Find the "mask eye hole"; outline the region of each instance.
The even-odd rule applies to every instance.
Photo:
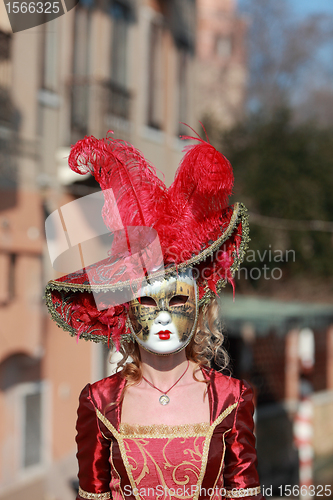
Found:
[[[152,297],[146,296],[142,296],[144,297],[139,297],[138,300],[140,304],[145,306],[148,307],[157,307],[157,305],[155,301]]]
[[[189,297],[185,295],[174,295],[169,301],[169,306],[178,306],[182,305],[186,303]]]

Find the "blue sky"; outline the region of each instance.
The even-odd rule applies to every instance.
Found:
[[[310,14],[314,13],[324,13],[333,14],[333,0],[288,0],[288,2],[294,11],[297,16],[303,17]],[[238,0],[238,4],[241,6],[246,0]]]
[[[294,11],[297,15],[304,16],[314,13],[326,13],[333,14],[333,0],[289,0],[290,5],[292,6]]]

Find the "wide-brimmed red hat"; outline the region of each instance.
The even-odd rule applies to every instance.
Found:
[[[130,334],[126,325],[128,302],[136,296],[143,284],[170,276],[176,276],[190,268],[198,284],[200,306],[205,304],[229,282],[234,286],[233,277],[243,260],[249,239],[249,232],[246,208],[240,202],[228,207],[228,199],[231,194],[233,185],[233,173],[229,161],[208,142],[198,137],[183,137],[197,141],[195,145],[185,146],[185,154],[176,173],[175,180],[169,188],[157,177],[155,168],[130,144],[109,135],[104,139],[99,140],[94,137],[86,137],[73,146],[69,158],[69,165],[72,170],[81,174],[91,173],[100,185],[104,193],[103,220],[113,238],[108,257],[75,272],[49,282],[46,288],[46,303],[53,319],[72,335],[97,342],[113,342],[119,349],[120,341],[129,339]]]

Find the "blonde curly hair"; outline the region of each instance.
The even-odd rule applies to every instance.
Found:
[[[219,312],[219,306],[217,300],[214,298],[207,304],[200,308],[197,326],[197,329],[186,349],[186,355],[187,359],[196,363],[200,367],[211,367],[213,363],[221,371],[226,369],[230,360],[228,353],[223,346],[224,338]],[[138,384],[142,378],[140,350],[137,343],[134,341],[122,344],[120,352],[124,358],[118,363],[117,370],[122,369],[121,374],[127,381],[127,386]],[[128,362],[129,357],[133,360]]]

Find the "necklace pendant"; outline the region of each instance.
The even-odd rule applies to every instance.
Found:
[[[170,398],[165,394],[162,394],[159,399],[160,404],[164,406],[168,404],[170,402]]]

